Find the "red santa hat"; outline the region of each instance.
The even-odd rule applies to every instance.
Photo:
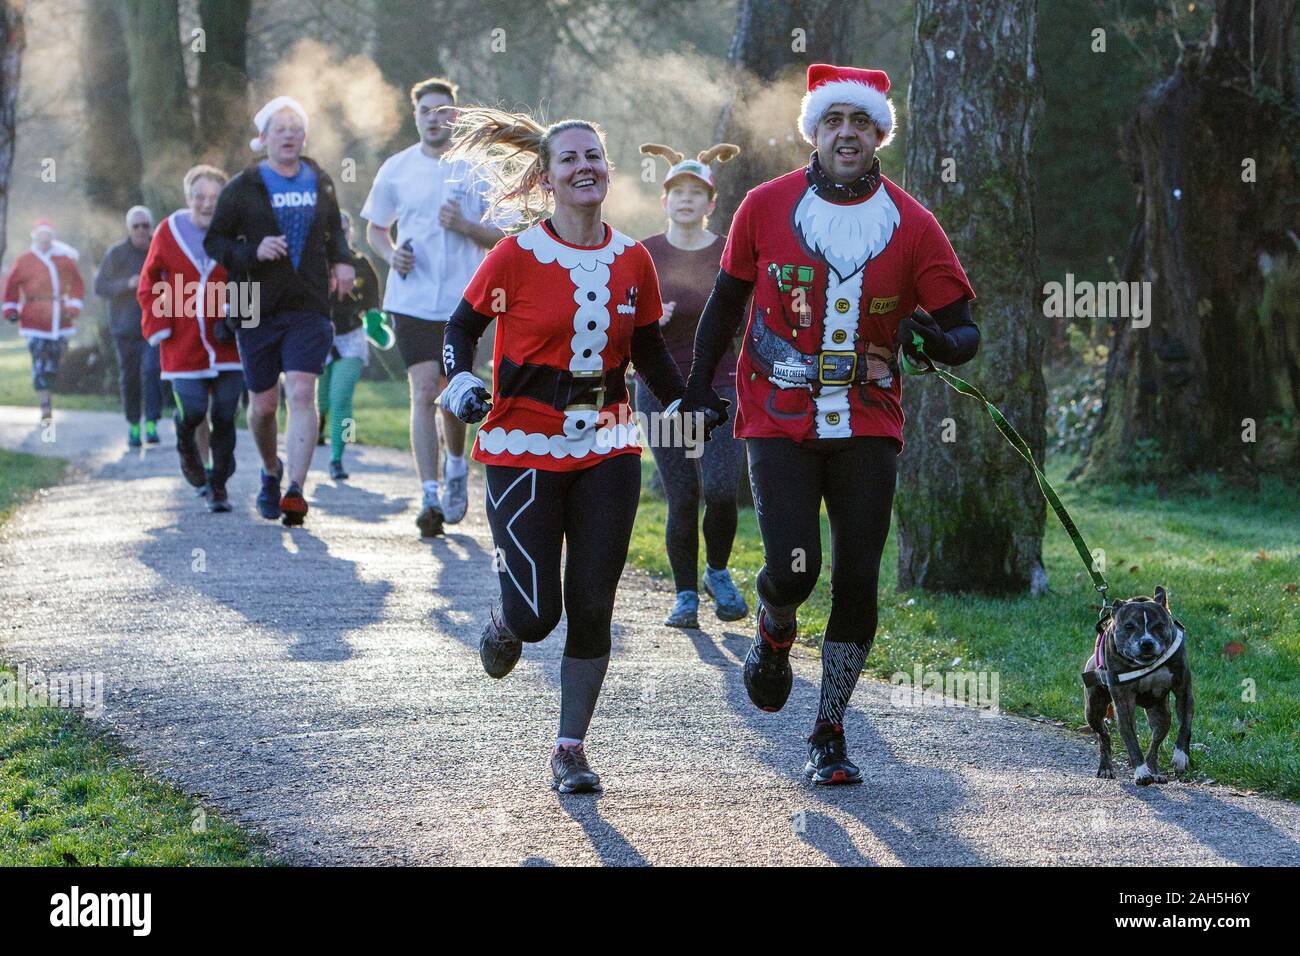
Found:
[[[868,114],[883,133],[880,146],[887,145],[892,139],[896,121],[894,109],[887,95],[890,88],[889,78],[884,71],[843,67],[827,64],[812,64],[807,70],[807,91],[802,100],[798,127],[809,144],[815,144],[815,128],[827,110],[835,104],[844,103],[860,108]]]
[[[47,231],[52,234],[55,233],[55,228],[51,220],[47,218],[38,218],[33,223],[31,237],[35,239],[36,234],[41,231]]]
[[[297,114],[301,121],[305,132],[308,125],[308,118],[305,108],[291,96],[282,95],[274,98],[265,104],[254,116],[253,123],[258,132],[256,136],[250,141],[250,148],[255,151],[260,151],[266,146],[264,134],[271,119],[282,110],[288,109]]]

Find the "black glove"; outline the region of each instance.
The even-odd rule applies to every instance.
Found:
[[[957,347],[957,341],[946,332],[932,316],[918,308],[911,317],[906,317],[899,322],[895,343],[914,364],[925,365],[927,361],[951,364]],[[913,331],[921,336],[924,356],[918,353],[913,342]]]
[[[703,414],[704,433],[703,440],[707,441],[714,429],[726,423],[729,417],[728,411],[731,401],[721,398],[711,387],[701,391],[688,389],[686,395],[681,399],[678,411],[682,416],[698,412]]]

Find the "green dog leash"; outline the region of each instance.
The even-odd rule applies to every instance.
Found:
[[[924,352],[922,336],[912,330],[913,347],[930,364],[920,365],[912,362],[904,350],[900,350],[900,363],[907,374],[920,375],[932,372],[957,392],[982,402],[999,430],[1006,439],[1031,466],[1044,497],[1052,507],[1065,530],[1070,537],[1097,590],[1101,595],[1103,617],[1109,608],[1107,597],[1108,585],[1104,577],[1097,571],[1092,554],[1080,532],[1056,493],[1035,461],[1026,442],[1000,412],[976,387],[947,371],[937,368]]]

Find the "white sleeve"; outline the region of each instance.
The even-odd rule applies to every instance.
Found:
[[[393,196],[391,159],[381,165],[360,213],[360,217],[383,229],[391,227],[398,217],[398,208]]]

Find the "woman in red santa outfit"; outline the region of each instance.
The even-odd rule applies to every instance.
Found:
[[[756,581],[760,602],[756,638],[744,665],[745,685],[753,703],[769,713],[783,708],[793,683],[787,654],[796,634],[796,609],[812,593],[821,567],[820,508],[825,503],[831,530],[831,610],[824,637],[821,695],[804,774],[818,784],[860,783],[861,772],[848,758],[842,718],[875,635],[879,565],[889,526],[903,422],[896,342],[914,359],[911,332],[921,335],[925,356],[944,364],[959,365],[975,356],[980,338],[967,304],[975,294],[935,216],[881,174],[876,151],[892,139],[895,120],[884,72],[817,64],[810,67],[798,128],[815,149],[807,166],[760,185],[747,193],[733,221],[713,292],[701,318],[683,410],[709,408],[713,373],[745,317],[745,302],[753,296],[738,362],[735,434],[746,441],[755,508],[765,549],[765,564]]]
[[[240,358],[234,338],[224,334],[226,270],[205,253],[203,242],[220,193],[227,180],[226,173],[212,166],[199,165],[186,172],[183,184],[188,208],[175,212],[162,222],[152,238],[137,293],[142,309],[142,332],[150,344],[159,344],[163,379],[170,381],[178,402],[177,447],[183,476],[195,487],[208,486],[208,508],[214,512],[231,512],[225,485],[235,469],[235,413],[245,386]],[[209,417],[212,469],[206,474],[195,433]]]
[[[659,333],[662,306],[652,259],[643,246],[601,221],[610,173],[602,131],[595,124],[573,119],[543,127],[528,116],[488,109],[462,109],[451,155],[475,155],[494,183],[494,205],[514,207],[528,220],[554,203],[552,216],[498,243],[479,266],[445,332],[444,367],[448,382],[440,401],[464,422],[482,421],[472,455],[485,465],[487,511],[494,538],[501,597],[480,637],[481,660],[489,675],[501,679],[517,664],[523,644],[543,640],[567,611],[568,630],[560,674],[561,700],[559,735],[551,756],[552,786],[563,793],[599,790],[599,778],[589,767],[583,744],[609,661],[611,619],[618,580],[624,567],[639,496],[641,447],[636,422],[629,414],[624,373],[630,360],[670,416],[676,413],[684,383]],[[473,374],[475,343],[493,320],[497,320],[492,391]],[[724,414],[710,415],[709,427],[721,423]]]
[[[39,399],[41,420],[46,421],[52,417],[51,392],[56,382],[61,358],[69,340],[75,333],[75,320],[83,306],[84,284],[76,264],[79,254],[74,248],[56,239],[53,225],[48,219],[38,219],[33,225],[31,250],[18,257],[4,287],[3,315],[6,319],[19,324],[20,333],[27,341],[32,360],[32,382]]]

